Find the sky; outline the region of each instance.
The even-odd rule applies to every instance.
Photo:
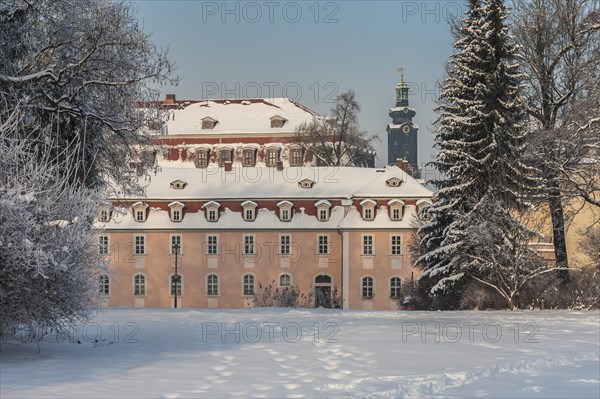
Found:
[[[138,17],[156,45],[168,48],[171,56],[178,66],[177,74],[182,78],[179,85],[162,87],[163,93],[175,93],[178,99],[255,98],[289,97],[321,115],[327,115],[337,95],[352,88],[361,107],[359,121],[362,129],[379,135],[377,167],[387,163],[387,124],[390,120],[389,109],[395,105],[395,86],[400,78],[397,68],[402,66],[410,88],[409,99],[417,114],[414,120],[419,126],[419,162],[424,163],[432,159],[432,123],[435,119],[435,102],[448,58],[452,52],[452,40],[447,20],[453,16],[460,16],[467,10],[463,1],[218,1],[143,0],[132,2],[138,7]]]

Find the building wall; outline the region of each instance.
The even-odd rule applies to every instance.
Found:
[[[178,306],[188,308],[239,308],[252,306],[253,296],[243,296],[242,289],[243,274],[252,273],[255,277],[255,292],[259,292],[259,284],[279,286],[279,277],[283,272],[291,275],[293,286],[298,286],[301,292],[307,294],[313,290],[316,276],[322,274],[331,276],[332,286],[345,301],[344,307],[350,309],[374,309],[387,310],[396,308],[396,300],[390,298],[389,279],[396,276],[408,282],[415,271],[411,266],[406,247],[410,235],[410,231],[395,231],[347,232],[345,236],[348,241],[345,252],[341,234],[336,231],[301,230],[287,231],[156,231],[140,230],[136,231],[105,231],[110,239],[110,293],[105,304],[109,306],[121,306],[166,308],[173,307],[173,297],[170,293],[169,277],[175,272],[174,262],[175,257],[169,253],[172,233],[182,235],[182,253],[178,257],[178,272],[182,277],[182,295],[178,297]],[[244,234],[255,234],[257,248],[257,256],[246,256],[242,254]],[[362,280],[363,276],[372,276],[375,283],[373,299],[362,299]],[[133,294],[133,278],[138,272],[146,276],[146,295]],[[279,239],[281,234],[292,235],[291,256],[279,255]],[[219,292],[217,296],[207,295],[206,281],[208,274],[216,274],[219,278]],[[206,254],[207,235],[219,235],[219,254],[215,256]],[[330,251],[329,257],[317,255],[318,235],[328,235]],[[402,255],[390,256],[390,235],[402,236]],[[142,255],[133,255],[135,234],[145,235],[146,254]],[[374,256],[362,255],[364,234],[374,237]],[[348,268],[346,293],[342,276],[342,264],[345,260]]]

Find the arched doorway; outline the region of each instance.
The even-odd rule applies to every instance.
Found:
[[[315,277],[314,284],[314,297],[315,307],[332,308],[332,300],[331,296],[332,292],[332,278],[325,274],[320,274]]]

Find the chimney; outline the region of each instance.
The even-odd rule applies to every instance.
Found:
[[[230,161],[225,161],[224,163],[224,167],[226,172],[232,171],[232,162]]]
[[[283,169],[283,163],[282,161],[278,161],[276,165],[278,171],[282,171]]]
[[[175,94],[166,94],[166,99],[164,103],[167,104],[175,104],[176,100],[176,98]]]
[[[408,173],[409,166],[408,162],[404,159],[402,159],[398,158],[396,161],[396,166],[405,172]]]

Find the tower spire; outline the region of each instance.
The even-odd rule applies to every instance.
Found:
[[[404,80],[404,68],[401,66],[396,69],[400,74],[400,80],[396,87],[396,106],[399,107],[403,106],[407,107],[409,105],[408,100],[408,86]]]

